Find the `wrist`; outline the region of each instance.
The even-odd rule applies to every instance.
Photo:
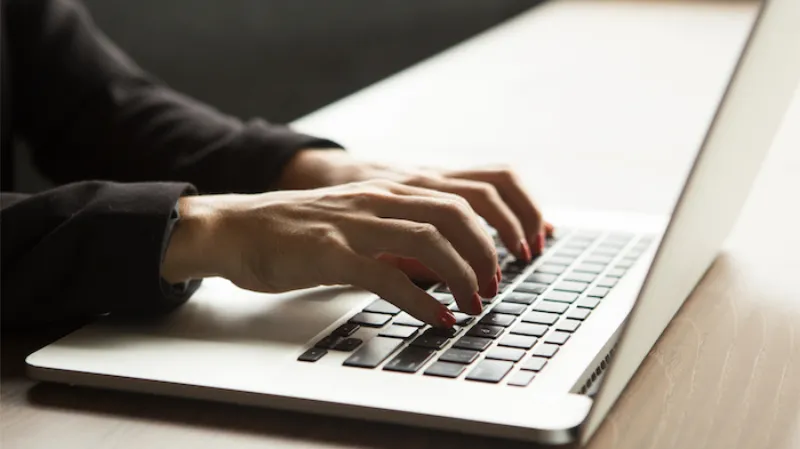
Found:
[[[201,196],[188,196],[180,198],[178,205],[180,218],[170,237],[161,266],[161,275],[164,280],[172,284],[208,277],[216,276],[220,274],[215,262],[219,260],[214,243],[219,236],[215,236],[219,222],[217,210],[213,205],[213,201]]]
[[[278,190],[299,190],[319,188],[343,184],[357,180],[360,163],[345,151],[338,149],[306,149],[300,151],[286,164],[278,181]]]

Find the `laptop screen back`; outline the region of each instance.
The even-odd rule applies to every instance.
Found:
[[[588,441],[672,318],[714,261],[737,218],[800,81],[800,0],[765,0],[743,52],[672,214],[671,220],[637,300],[618,341],[613,360],[603,380],[589,417],[582,428],[581,442]]]

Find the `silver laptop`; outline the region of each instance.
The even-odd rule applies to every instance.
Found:
[[[222,279],[209,279],[189,302],[171,315],[143,323],[116,322],[110,317],[80,330],[27,357],[29,374],[39,380],[246,404],[429,427],[490,436],[558,444],[588,441],[668,323],[714,260],[735,221],[800,79],[800,3],[796,0],[765,0],[749,39],[671,216],[633,219],[610,214],[550,214],[561,231],[547,243],[547,251],[528,265],[503,255],[503,292],[486,303],[485,312],[477,318],[458,313],[459,323],[452,333],[431,329],[385,301],[353,288],[321,288],[270,296],[241,290]],[[433,286],[430,294],[457,311],[445,286]]]

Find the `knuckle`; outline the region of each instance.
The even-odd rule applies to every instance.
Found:
[[[435,225],[428,223],[418,223],[410,226],[409,230],[412,235],[415,239],[420,239],[428,243],[434,243],[438,242],[441,237],[438,230]]]

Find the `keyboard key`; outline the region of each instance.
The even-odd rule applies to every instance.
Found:
[[[377,299],[365,308],[363,310],[364,312],[368,312],[381,314],[396,315],[400,313],[401,309],[390,303],[382,299]]]
[[[315,347],[323,349],[331,349],[343,338],[336,335],[329,335],[319,340],[315,345]]]
[[[564,276],[565,281],[570,281],[586,283],[591,283],[596,279],[597,275],[592,273],[587,273],[575,272],[573,271]]]
[[[414,339],[411,343],[412,346],[419,346],[427,348],[437,349],[437,350],[442,348],[446,345],[449,340],[449,338],[445,336],[439,336],[427,334],[423,334]]]
[[[434,290],[434,292],[439,293],[450,293],[450,291],[446,284],[438,284]]]
[[[567,319],[561,321],[556,325],[555,329],[562,331],[569,332],[575,332],[579,327],[582,321]]]
[[[614,257],[608,255],[602,254],[593,253],[588,257],[583,260],[583,262],[604,265],[608,265],[613,261]]]
[[[610,289],[606,287],[596,287],[592,289],[587,293],[587,296],[592,297],[603,298],[609,293]]]
[[[535,373],[531,371],[518,371],[512,376],[508,382],[510,386],[524,387],[528,386],[535,376]]]
[[[569,338],[571,334],[566,332],[554,331],[545,338],[544,342],[552,344],[563,345]]]
[[[535,337],[540,337],[546,333],[548,329],[548,326],[541,324],[524,323],[520,323],[515,326],[510,330],[511,334],[516,334]],[[555,321],[558,317],[557,315],[553,315]],[[550,315],[549,313],[544,315]]]
[[[500,339],[498,345],[502,346],[518,348],[527,350],[533,347],[538,339],[528,336],[510,334],[512,335],[507,335]],[[524,323],[521,325],[525,325]]]
[[[527,310],[527,307],[523,304],[516,304],[508,302],[503,302],[496,305],[491,309],[493,313],[507,314],[517,316],[521,314]]]
[[[417,328],[409,326],[393,325],[387,328],[382,330],[379,334],[380,336],[387,337],[395,338],[406,339],[410,338],[417,334],[418,330]]]
[[[545,324],[549,325],[554,323],[559,319],[559,315],[551,313],[547,313],[532,311],[523,316],[522,320],[525,322],[541,324]]]
[[[467,374],[466,379],[476,381],[493,383],[497,383],[501,381],[511,369],[513,366],[513,362],[494,360],[483,360],[477,365]]]
[[[475,361],[479,356],[480,352],[475,350],[462,349],[456,348],[450,348],[441,355],[438,360],[440,361],[464,364],[469,364]]]
[[[582,293],[588,286],[588,284],[582,282],[566,281],[562,281],[554,286],[554,290],[569,292]]]
[[[536,346],[532,352],[532,355],[542,357],[549,358],[553,356],[559,350],[559,346],[552,344],[543,343]]]
[[[552,274],[538,273],[534,273],[527,278],[526,277],[526,282],[528,282],[548,285],[554,283],[558,276]]]
[[[455,342],[453,346],[455,348],[465,349],[479,351],[483,351],[491,345],[493,341],[492,339],[480,337],[468,336],[464,336]]]
[[[557,313],[564,313],[567,309],[569,305],[560,303],[548,301],[541,301],[533,307],[534,311],[546,312]]]
[[[618,278],[622,277],[625,273],[627,269],[621,268],[615,268],[610,270],[605,274],[609,277],[614,277]]]
[[[360,325],[353,323],[344,323],[331,333],[335,335],[343,337],[348,337],[355,333],[359,328],[360,330]]]
[[[615,257],[620,253],[621,248],[616,246],[611,247],[607,246],[598,246],[593,252],[593,254],[611,257]]]
[[[506,264],[506,266],[502,268],[501,272],[504,278],[506,277],[513,278],[521,273],[526,269],[528,264],[524,262],[515,260],[510,263]]]
[[[450,378],[457,378],[466,368],[464,365],[437,361],[430,366],[424,373],[426,375]]]
[[[546,263],[549,264],[568,266],[574,262],[575,257],[560,256],[553,256],[547,258]]]
[[[394,319],[393,324],[397,325],[417,327],[424,327],[425,323],[413,317],[407,313],[403,312]]]
[[[544,284],[540,284],[532,282],[527,282],[527,281],[519,284],[514,290],[514,292],[536,294],[540,294],[544,292],[548,287],[548,286]]]
[[[523,358],[526,352],[520,349],[504,347],[496,347],[489,350],[486,355],[486,359],[500,360],[504,360],[508,361],[517,362]]]
[[[574,268],[575,271],[580,272],[585,272],[595,274],[599,274],[604,270],[606,266],[597,264],[585,263],[581,263]]]
[[[510,325],[516,320],[516,316],[512,315],[497,313],[487,313],[479,322],[484,325],[508,327]]]
[[[360,346],[364,342],[360,339],[350,337],[352,338],[346,338],[342,339],[335,344],[331,349],[346,352],[350,352],[354,350]]]
[[[441,336],[451,338],[457,335],[462,329],[458,326],[454,326],[448,329],[442,328],[429,328],[425,331],[423,335]]]
[[[577,302],[577,307],[583,308],[592,309],[596,308],[600,301],[598,298],[597,298],[585,297],[587,298],[583,298]]]
[[[344,366],[349,366],[367,368],[374,368],[385,360],[401,346],[403,345],[403,340],[393,338],[375,337],[365,343],[354,353],[347,358],[344,362]]]
[[[585,320],[589,315],[591,311],[590,309],[581,308],[577,308],[568,312],[567,318],[577,320]]]
[[[453,314],[455,318],[456,319],[455,324],[462,327],[470,324],[475,318],[472,316],[459,312],[454,312]]]
[[[537,273],[542,273],[558,275],[562,274],[565,271],[566,267],[561,265],[548,264],[544,264],[540,266],[534,271]]]
[[[404,349],[396,356],[384,366],[384,370],[411,373],[415,373],[435,354],[435,350],[421,347],[409,346]]]
[[[548,361],[546,358],[536,357],[530,357],[524,361],[520,368],[521,370],[540,371],[545,366]]]
[[[542,298],[547,301],[561,302],[566,303],[571,303],[577,300],[579,296],[577,293],[568,292],[562,291],[551,291]]]
[[[529,305],[533,303],[536,299],[537,295],[533,294],[512,292],[507,295],[502,301],[504,303],[512,303],[524,305]]]
[[[326,354],[328,350],[314,347],[309,349],[299,356],[298,359],[299,361],[310,362],[314,362],[322,358]]]
[[[615,232],[610,234],[606,237],[605,241],[612,241],[621,242],[626,244],[632,240],[635,234],[624,232]]]
[[[361,325],[367,327],[374,327],[378,328],[383,326],[392,319],[390,315],[372,313],[362,312],[353,316],[349,321],[349,322]]]
[[[504,332],[505,328],[497,326],[493,326],[481,324],[477,324],[470,329],[467,333],[467,335],[472,336],[488,338],[496,338]]]
[[[576,249],[581,251],[581,252],[587,248],[591,245],[591,241],[581,240],[571,240],[564,243],[564,249]]]
[[[454,301],[455,301],[453,296],[449,294],[434,294],[433,297],[439,302],[443,305],[448,306],[454,303]]]
[[[609,288],[613,287],[617,284],[618,280],[617,278],[606,277],[602,279],[597,283],[598,288],[599,287],[605,287]]]
[[[565,257],[576,258],[580,256],[584,252],[580,249],[572,248],[564,248],[559,250],[553,255],[556,257]]]
[[[631,267],[635,264],[636,260],[634,259],[630,259],[626,258],[621,260],[617,262],[616,267],[619,268],[623,268],[627,269]]]

